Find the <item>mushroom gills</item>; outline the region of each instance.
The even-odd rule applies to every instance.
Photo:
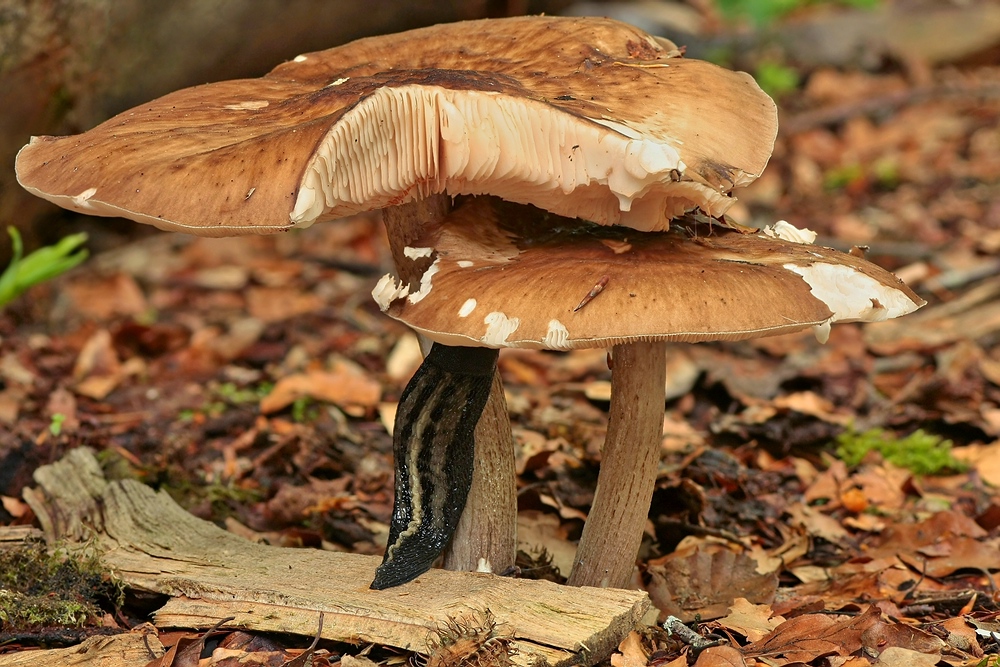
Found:
[[[408,582],[427,571],[444,550],[455,531],[470,491],[474,461],[474,432],[488,398],[499,352],[491,348],[449,346],[436,343],[402,393],[395,419],[393,447],[395,460],[395,498],[387,548],[381,565],[377,569],[371,589],[385,589]]]

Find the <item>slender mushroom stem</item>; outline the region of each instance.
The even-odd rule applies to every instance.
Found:
[[[573,569],[568,580],[569,585],[624,588],[630,584],[652,497],[660,454],[665,395],[666,343],[659,342],[620,344],[613,348],[612,388],[608,431],[604,447],[595,497],[579,543]]]
[[[474,571],[482,564],[488,565],[494,572],[503,572],[514,564],[516,544],[516,495],[512,439],[507,408],[499,373],[494,371],[490,394],[475,433],[475,465],[468,499],[452,540],[445,554],[445,565],[448,569]],[[450,197],[440,195],[383,210],[383,219],[388,232],[390,247],[399,278],[406,283],[417,284],[430,259],[405,257],[404,248],[416,241],[425,223],[442,219],[451,208]],[[397,471],[402,462],[397,460]]]

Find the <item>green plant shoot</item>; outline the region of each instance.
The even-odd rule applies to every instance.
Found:
[[[87,241],[87,235],[83,233],[73,234],[63,238],[55,245],[39,248],[27,256],[23,256],[23,244],[18,230],[13,227],[7,227],[12,240],[12,258],[10,263],[0,276],[0,309],[34,285],[51,279],[77,266],[87,258],[89,252],[81,246]]]

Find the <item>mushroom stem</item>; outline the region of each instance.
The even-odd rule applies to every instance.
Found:
[[[514,450],[509,416],[500,375],[498,369],[494,374],[489,397],[475,432],[475,466],[468,499],[453,538],[445,553],[444,568],[454,570],[486,570],[501,574],[513,567],[516,551],[516,494]]]
[[[512,438],[507,408],[499,373],[495,371],[492,386],[481,420],[475,430],[475,465],[468,499],[451,543],[445,553],[445,568],[472,571],[479,569],[481,564],[487,565],[495,572],[502,572],[513,566],[516,546],[516,494]],[[442,194],[386,209],[382,213],[398,277],[405,283],[418,284],[431,258],[410,259],[403,250],[419,237],[425,224],[443,219],[451,207],[451,198]]]
[[[631,580],[653,492],[660,454],[665,396],[666,345],[662,342],[620,344],[613,348],[612,388],[608,430],[604,447],[596,492],[578,547],[573,569],[568,580],[569,585],[625,588]]]
[[[488,398],[496,369],[497,349],[457,347],[435,344],[402,393],[396,415],[393,442],[395,461],[395,496],[387,549],[382,563],[377,569],[371,589],[384,589],[411,581],[431,567],[451,539],[465,506],[472,479],[475,458],[474,432]]]

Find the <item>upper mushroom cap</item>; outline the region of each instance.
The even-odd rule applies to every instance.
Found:
[[[839,321],[878,321],[907,314],[925,303],[892,274],[864,259],[834,250],[759,233],[747,234],[706,225],[694,227],[695,237],[678,228],[667,232],[642,232],[619,227],[600,227],[509,204],[499,208],[494,200],[477,199],[456,209],[440,223],[429,226],[405,255],[422,264],[419,285],[402,286],[386,275],[372,293],[382,310],[433,340],[450,345],[560,349],[603,347],[637,341],[665,340],[686,342],[747,339],[813,328],[823,341],[831,323]]]
[[[563,215],[648,230],[666,228],[671,218],[695,207],[718,216],[734,201],[728,191],[756,179],[767,163],[777,129],[776,107],[748,75],[677,56],[676,49],[626,24],[599,18],[521,17],[448,24],[360,41],[295,58],[259,79],[224,81],[181,90],[116,116],[84,134],[68,137],[35,137],[17,156],[18,179],[27,190],[69,209],[90,214],[125,217],[166,229],[213,236],[271,232],[401,203],[433,193],[491,194]]]

